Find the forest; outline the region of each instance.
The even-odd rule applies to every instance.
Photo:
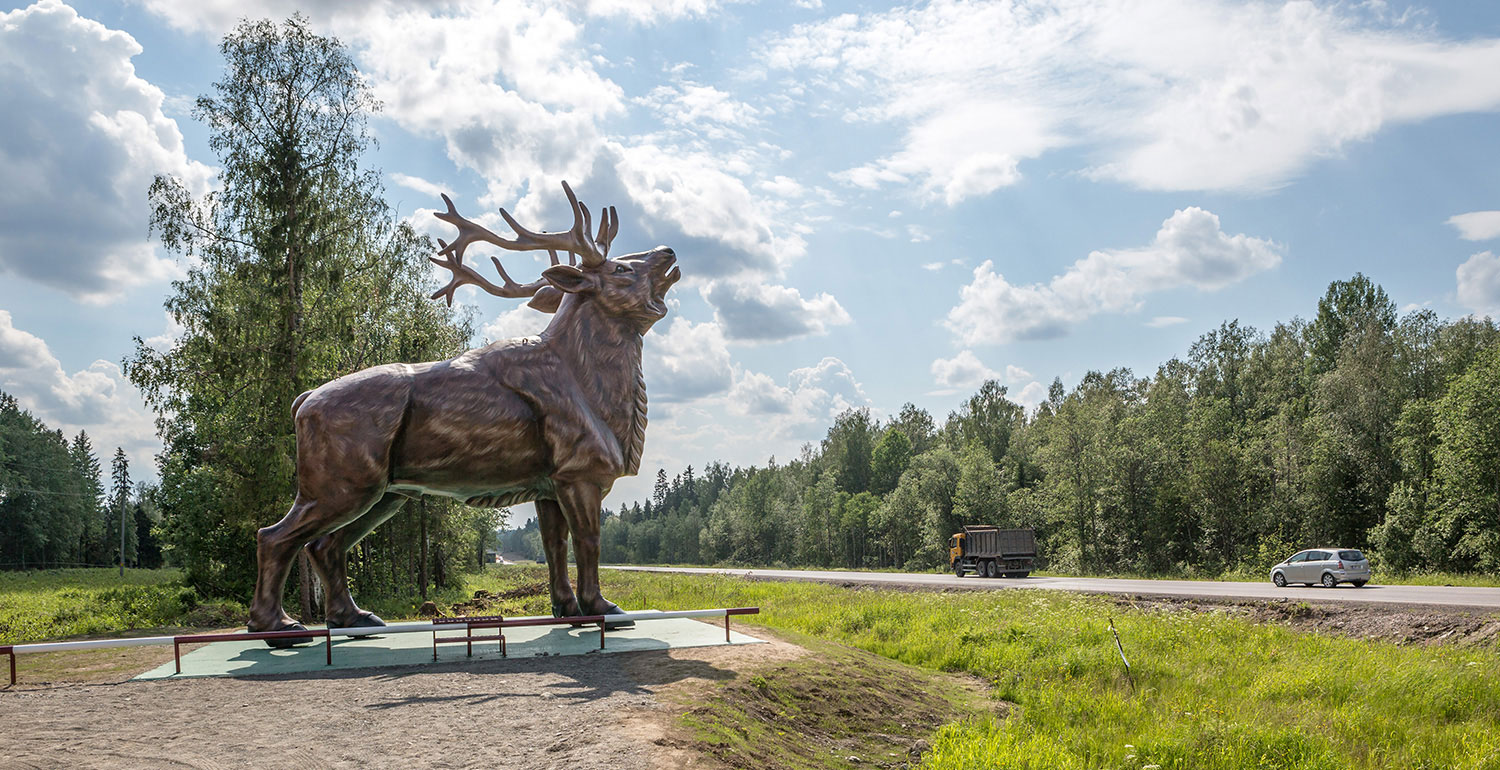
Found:
[[[13,396],[0,390],[0,536],[0,569],[16,569],[122,565],[130,567],[154,568],[162,565],[162,549],[153,529],[161,519],[154,502],[155,486],[144,483],[132,484],[128,460],[122,448],[115,448],[107,487],[89,435],[81,430],[70,442],[61,431],[51,429],[19,405]]]
[[[1008,399],[1006,387],[990,380],[941,421],[909,403],[885,420],[862,408],[838,414],[819,445],[806,445],[796,459],[737,469],[711,460],[671,476],[659,469],[652,498],[623,505],[602,523],[603,558],[608,562],[769,565],[926,570],[946,565],[946,540],[966,522],[1035,528],[1049,568],[1083,574],[1204,575],[1263,570],[1298,549],[1325,545],[1366,548],[1379,569],[1495,573],[1500,565],[1500,335],[1490,318],[1440,319],[1426,308],[1400,315],[1384,290],[1363,274],[1330,284],[1308,319],[1294,318],[1264,332],[1229,320],[1198,338],[1182,356],[1169,359],[1147,377],[1122,369],[1089,372],[1071,389],[1055,379],[1044,402],[1029,410]],[[529,532],[509,532],[504,542],[520,550],[530,546]]]

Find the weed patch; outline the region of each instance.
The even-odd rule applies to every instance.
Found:
[[[683,717],[695,738],[694,747],[731,767],[764,770],[791,768],[908,767],[917,764],[929,746],[927,739],[944,724],[995,713],[974,686],[966,687],[952,677],[903,665],[857,650],[806,640],[815,651],[809,658],[771,667],[746,678],[722,685]]]

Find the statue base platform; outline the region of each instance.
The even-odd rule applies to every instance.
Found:
[[[136,680],[287,675],[373,667],[449,665],[483,659],[503,660],[499,642],[474,642],[471,657],[467,652],[468,645],[443,645],[435,660],[431,634],[404,631],[403,626],[420,626],[427,631],[431,624],[393,624],[377,635],[332,638],[331,660],[322,638],[295,648],[273,649],[260,640],[215,641],[180,656],[181,674],[172,661],[137,676]],[[687,618],[637,619],[634,627],[607,631],[607,647],[601,651],[599,626],[543,625],[505,629],[506,646],[504,658],[582,655],[608,655],[636,651],[761,643],[759,639],[733,630],[727,637],[724,624]]]

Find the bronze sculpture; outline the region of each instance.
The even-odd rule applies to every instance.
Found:
[[[292,559],[304,546],[325,587],[327,624],[331,627],[384,626],[384,621],[354,604],[347,582],[345,553],[410,498],[434,493],[493,508],[534,501],[547,559],[554,617],[618,614],[624,611],[601,596],[598,578],[600,503],[618,477],[637,474],[644,443],[647,400],[641,365],[642,336],[667,313],[664,293],[681,278],[673,250],[664,246],[614,259],[607,256],[619,222],[613,206],[603,210],[597,236],[591,236],[591,213],[563,182],[575,218],[571,230],[544,234],[523,229],[503,208],[499,212],[517,236],[510,241],[459,215],[446,195],[447,212],[435,216],[458,227],[458,237],[430,259],[453,273],[450,282],[431,296],[452,302],[454,290],[468,283],[500,298],[530,297],[530,306],[555,315],[540,336],[500,341],[441,362],[381,365],[347,375],[299,396],[293,404],[297,441],[297,497],[286,517],[257,533],[258,576],[248,624],[251,632],[305,628],[282,609],[282,595]],[[547,250],[552,263],[537,281],[518,285],[492,256],[503,284],[491,283],[462,261],[468,245],[482,241],[510,251]],[[568,581],[565,540],[571,531],[578,571],[577,594]],[[560,263],[558,251],[569,252],[569,264]],[[302,640],[273,640],[283,645]]]

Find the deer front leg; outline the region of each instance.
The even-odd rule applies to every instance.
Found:
[[[601,615],[624,614],[624,610],[602,597],[598,569],[600,550],[600,507],[603,493],[599,485],[588,482],[572,482],[558,485],[558,501],[572,533],[578,574],[577,598],[581,613],[587,615]],[[608,623],[607,628],[629,627],[634,623],[630,621]]]
[[[567,542],[568,530],[564,515],[557,501],[538,499],[535,503],[544,552],[548,567],[552,615],[556,618],[583,615],[569,580],[567,562]]]

